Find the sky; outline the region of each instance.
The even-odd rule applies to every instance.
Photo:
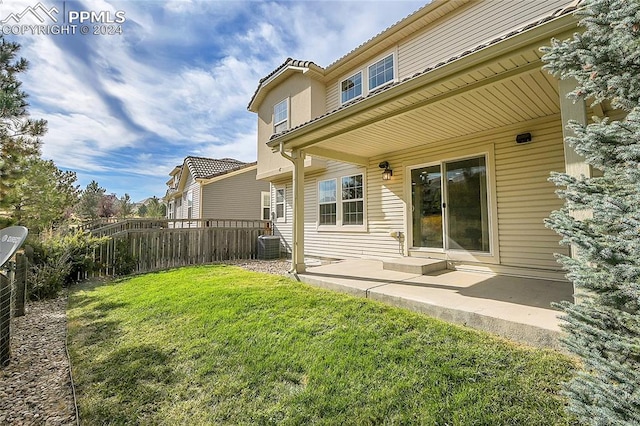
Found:
[[[48,133],[43,137],[42,157],[53,160],[59,168],[76,172],[81,190],[94,179],[109,193],[129,194],[134,201],[165,194],[169,172],[187,156],[218,158],[229,157],[248,162],[255,161],[257,117],[246,108],[260,80],[290,57],[327,66],[361,44],[424,5],[426,1],[189,1],[106,1],[0,0],[0,29],[6,39],[21,44],[20,55],[30,62],[29,70],[21,77],[24,91],[28,93],[31,117],[48,120]]]

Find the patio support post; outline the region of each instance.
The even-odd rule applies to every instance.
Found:
[[[592,169],[590,165],[585,162],[583,157],[578,154],[567,142],[567,137],[573,136],[573,132],[567,128],[568,122],[572,120],[580,123],[583,125],[587,125],[587,118],[586,105],[584,100],[573,101],[566,96],[577,87],[577,83],[574,78],[559,81],[559,89],[561,116],[564,144],[565,166],[565,170],[568,175],[578,178],[582,176],[588,177],[592,177]],[[587,210],[573,211],[572,214],[576,219],[585,219],[591,217],[591,211]],[[576,255],[577,247],[571,246],[570,248],[572,258]],[[574,285],[574,298],[577,303],[580,296]]]
[[[567,128],[567,124],[571,120],[577,121],[583,125],[587,125],[587,117],[586,106],[584,100],[579,100],[575,102],[566,96],[577,87],[577,83],[575,79],[559,80],[559,89],[561,113],[564,143],[565,163],[566,173],[574,177],[578,178],[582,175],[589,177],[591,176],[591,167],[585,163],[584,158],[575,152],[573,148],[569,146],[566,140],[567,137],[573,136],[573,132]]]
[[[280,148],[280,154],[285,158],[292,162],[293,166],[293,211],[292,238],[293,242],[292,255],[292,266],[289,273],[293,274],[304,273],[306,269],[304,261],[304,166],[305,152],[299,149],[294,149],[290,156],[284,151],[284,147],[281,143]]]

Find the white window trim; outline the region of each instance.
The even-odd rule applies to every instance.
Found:
[[[359,98],[363,98],[369,95],[369,93],[387,85],[399,81],[398,74],[398,57],[397,48],[394,49],[376,57],[375,59],[365,64],[362,68],[356,69],[349,73],[349,76],[342,79],[337,83],[339,104],[341,106]],[[393,79],[369,90],[369,67],[383,59],[390,57],[388,56],[393,56],[393,70],[394,74]],[[362,91],[361,95],[344,102],[342,102],[342,89],[341,91],[342,82],[354,76],[359,73],[362,73]]]
[[[193,191],[189,190],[186,195],[187,207],[187,219],[192,219],[193,217]]]
[[[320,227],[334,227],[338,225],[338,221],[339,219],[338,214],[339,210],[338,206],[339,202],[338,189],[338,182],[337,178],[329,178],[327,179],[317,180],[316,185],[318,197],[317,195],[317,212],[318,216],[317,221],[317,225]],[[326,205],[329,204],[336,204],[336,224],[320,224],[320,205]],[[319,198],[320,190],[320,183],[328,181],[333,181],[335,184],[335,200],[331,202],[320,202],[320,196]]]
[[[287,211],[287,202],[286,204],[287,195],[286,186],[274,186],[274,195],[273,204],[274,208],[272,209],[273,215],[273,220],[279,223],[286,223]],[[277,201],[277,194],[281,189],[283,192],[283,203],[282,201],[283,209],[283,217],[277,217],[277,207],[279,203]]]
[[[291,128],[290,117],[290,98],[288,97],[274,104],[273,109],[273,133],[275,134],[277,133],[275,129],[279,125],[286,122],[288,126],[283,130],[287,130]],[[286,119],[284,119],[278,122],[275,121],[275,110],[278,105],[283,104],[281,103],[286,103],[287,113],[287,115]]]
[[[269,191],[261,191],[261,205],[260,216],[261,220],[270,220],[271,218],[271,192]],[[265,219],[264,212],[265,208],[269,208],[269,211],[266,218]],[[266,201],[267,203],[264,202]]]
[[[365,89],[364,70],[359,70],[355,72],[350,76],[345,78],[338,83],[338,93],[340,100],[341,105],[348,103],[356,99],[363,97],[365,93]],[[361,83],[361,93],[358,95],[345,101],[342,100],[342,85],[345,81],[350,79],[358,75],[360,73]]]
[[[316,180],[316,230],[320,232],[366,232],[368,228],[367,215],[367,175],[366,170],[359,170],[353,173],[328,176]],[[343,206],[343,201],[356,201],[360,200],[342,200],[342,179],[346,177],[356,176],[357,175],[362,175],[362,181],[363,223],[356,225],[344,225],[342,220]],[[336,179],[336,225],[321,225],[319,219],[319,183],[323,181],[331,180]]]

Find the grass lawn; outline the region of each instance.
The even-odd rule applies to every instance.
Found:
[[[571,374],[572,361],[556,352],[524,348],[490,336],[376,302],[314,288],[277,276],[249,272],[232,266],[206,266],[144,275],[104,284],[80,285],[73,290],[68,307],[71,358],[83,424],[333,424],[518,425],[571,424],[564,412],[558,384]]]

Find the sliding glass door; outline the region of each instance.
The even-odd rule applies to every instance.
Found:
[[[411,170],[411,190],[413,247],[449,250],[460,250],[476,252],[490,252],[490,244],[486,161],[485,155],[458,160],[450,161],[418,168]]]

